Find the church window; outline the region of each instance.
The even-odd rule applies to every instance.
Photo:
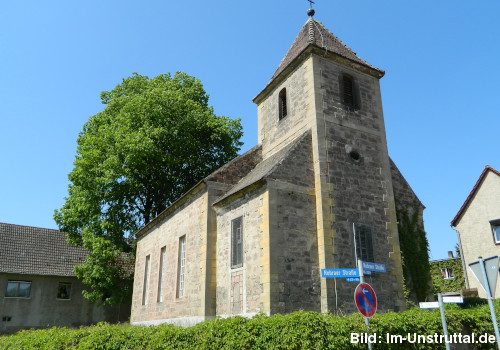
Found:
[[[443,279],[450,279],[454,277],[453,274],[452,269],[450,268],[442,268],[441,271]]]
[[[341,81],[342,89],[342,100],[344,104],[345,105],[350,108],[358,108],[357,97],[355,86],[355,82],[352,76],[343,73]]]
[[[349,154],[350,158],[355,161],[359,161],[361,157],[358,151],[354,150],[352,150]]]
[[[494,243],[496,244],[500,244],[500,220],[493,220],[495,221],[490,221],[490,223],[492,228]]]
[[[241,267],[243,264],[243,245],[242,222],[242,216],[233,220],[231,224],[231,267],[234,268]]]
[[[148,300],[149,288],[149,284],[150,264],[150,254],[146,256],[145,264],[144,277],[143,294],[142,301],[142,305],[147,305]]]
[[[24,298],[30,298],[31,282],[25,281],[8,281],[7,286],[6,294],[5,297]]]
[[[67,283],[61,282],[58,285],[57,294],[56,298],[60,300],[69,300],[71,295],[71,283]]]
[[[166,246],[165,246],[161,248],[160,253],[160,261],[158,287],[158,302],[163,302],[164,288],[164,282],[166,259]]]
[[[360,224],[355,224],[354,227],[355,243],[357,259],[361,259],[363,261],[370,262],[374,262],[374,257],[373,240],[372,231],[370,227],[366,225]]]
[[[279,121],[287,116],[287,103],[286,88],[284,88],[280,91],[279,96]]]
[[[177,297],[181,299],[184,295],[184,289],[185,285],[184,281],[185,275],[185,268],[186,246],[186,237],[185,235],[179,238],[179,244],[178,267],[178,274]]]

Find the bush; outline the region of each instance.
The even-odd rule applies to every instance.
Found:
[[[103,349],[107,350],[126,349],[288,349],[365,349],[367,344],[351,343],[351,334],[367,333],[363,317],[359,313],[344,317],[313,312],[298,311],[291,314],[267,316],[260,314],[250,319],[239,317],[206,321],[190,328],[182,328],[167,324],[151,327],[137,327],[126,325],[112,325],[105,323],[77,329],[57,328],[21,331],[14,335],[0,337],[0,349]],[[408,342],[397,343],[386,340],[389,336],[427,335],[442,334],[441,322],[439,310],[425,310],[414,309],[401,313],[376,314],[370,321],[370,334],[377,334],[377,349],[432,349],[444,347],[444,344],[426,343],[415,344]],[[494,334],[488,306],[482,305],[472,308],[448,308],[446,312],[449,334],[455,333],[480,335],[485,333]],[[478,349],[492,349],[492,344],[477,344]],[[497,313],[500,313],[500,303],[495,301]]]

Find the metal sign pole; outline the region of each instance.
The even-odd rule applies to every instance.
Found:
[[[485,288],[484,288],[487,294],[487,297],[491,315],[497,342],[498,349],[500,350],[500,334],[497,321],[495,312],[493,304],[491,292],[485,267],[483,258],[481,256],[478,258],[480,264],[483,276],[485,283]]]
[[[364,317],[366,326],[367,326],[367,339],[368,349],[371,350],[373,349],[372,344],[370,341],[369,334],[370,332],[369,321],[368,317]],[[359,273],[360,283],[364,283],[364,275],[363,271],[362,262],[359,258],[357,261],[358,263],[358,267]]]
[[[438,300],[441,317],[443,329],[443,333],[445,337],[445,340],[446,350],[450,350],[450,343],[446,340],[448,340],[448,333],[446,320],[445,316],[444,307],[443,298],[441,293],[438,293]]]

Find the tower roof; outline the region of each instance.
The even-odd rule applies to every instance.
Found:
[[[325,54],[332,54],[340,57],[371,71],[374,76],[382,77],[385,72],[369,64],[358,56],[338,38],[327,29],[326,29],[322,23],[310,17],[301,29],[291,46],[263,91],[267,89],[283,71],[307,49],[312,46],[324,50]],[[256,97],[254,101],[258,98]]]
[[[272,80],[278,76],[307,46],[312,45],[325,49],[326,52],[331,52],[367,67],[383,73],[385,72],[369,64],[358,56],[338,38],[327,29],[326,29],[322,23],[310,17],[304,25],[295,39],[290,48],[278,67],[271,79]]]

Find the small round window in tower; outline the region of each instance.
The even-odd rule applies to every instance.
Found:
[[[360,161],[361,157],[358,151],[354,150],[353,150],[349,152],[349,155],[352,160],[357,162]]]

